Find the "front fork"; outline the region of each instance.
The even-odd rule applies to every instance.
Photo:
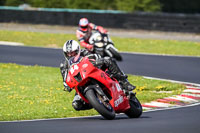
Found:
[[[94,89],[94,91],[98,93],[103,99],[104,102],[109,102],[109,99],[105,94],[101,88],[100,88],[98,84],[94,84],[96,85],[91,85],[85,88],[84,93],[85,93],[90,89]]]

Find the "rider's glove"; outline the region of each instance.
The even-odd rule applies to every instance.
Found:
[[[94,62],[94,66],[99,67],[100,67],[104,64],[104,60],[105,59],[101,58],[99,59]]]
[[[64,81],[63,83],[64,87],[64,91],[66,91],[71,92],[72,90]]]
[[[87,44],[87,46],[86,46],[89,51],[92,51],[93,49],[93,45]]]
[[[107,32],[107,30],[100,26],[99,25],[98,29],[100,33],[106,34]]]

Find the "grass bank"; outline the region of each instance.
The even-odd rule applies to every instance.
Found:
[[[137,52],[147,53],[164,54],[177,55],[196,56],[200,56],[200,43],[198,42],[179,41],[167,40],[162,40],[144,39],[126,38],[112,37],[112,39],[115,45],[120,51]],[[63,45],[65,41],[72,39],[77,40],[75,35],[71,34],[62,34],[50,33],[34,32],[30,32],[14,31],[0,30],[0,41],[10,41],[19,42],[23,43],[28,46],[35,46],[50,47],[54,47],[61,48]]]
[[[94,115],[98,114],[95,110],[83,111],[76,111],[72,108],[71,104],[74,96],[74,90],[70,93],[63,91],[62,79],[58,68],[47,67],[35,66],[27,66],[12,64],[6,64],[0,63],[0,117],[0,121],[19,120],[35,119],[50,118],[58,118],[80,116]],[[167,97],[176,94],[180,94],[184,87],[183,85],[177,84],[161,81],[146,79],[136,76],[129,75],[129,81],[137,86],[136,90],[137,96],[142,103],[151,101],[160,98]],[[165,91],[160,94],[160,90]]]

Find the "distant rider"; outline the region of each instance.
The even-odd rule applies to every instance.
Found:
[[[136,88],[128,82],[127,77],[120,69],[117,64],[116,61],[109,57],[107,57],[101,58],[100,55],[96,54],[93,54],[89,51],[85,49],[80,50],[80,46],[78,42],[74,40],[70,40],[65,43],[64,44],[63,49],[63,53],[65,57],[65,61],[64,62],[60,64],[60,69],[63,79],[63,83],[66,91],[67,89],[69,92],[73,89],[66,84],[66,80],[68,72],[69,69],[71,65],[78,62],[81,58],[85,57],[85,56],[89,58],[90,62],[95,66],[104,70],[108,69],[110,76],[118,80],[123,89],[125,89],[129,91],[131,91]],[[73,99],[72,106],[73,106],[75,110],[79,110],[90,109],[91,107],[90,105],[85,103],[78,94],[75,94],[74,101]]]
[[[107,30],[102,27],[103,26],[98,26],[92,23],[89,23],[88,19],[86,18],[81,18],[79,22],[79,27],[77,31],[76,30],[76,35],[80,43],[80,45],[86,48],[90,51],[94,50],[93,49],[93,45],[89,44],[89,39],[92,34],[92,30],[95,30],[100,32],[101,33],[107,33]]]

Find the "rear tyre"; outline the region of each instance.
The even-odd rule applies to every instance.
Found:
[[[142,106],[139,101],[134,95],[133,97],[129,99],[130,109],[126,112],[125,113],[128,117],[133,118],[137,118],[141,116],[142,112]]]
[[[119,52],[114,49],[111,47],[109,49],[111,53],[112,53],[114,58],[119,61],[122,61],[122,57]]]
[[[85,95],[89,102],[98,113],[102,115],[105,119],[107,119],[111,120],[115,118],[115,112],[113,108],[112,107],[108,101],[108,103],[104,102],[100,95],[97,93],[95,93],[93,89],[89,89],[86,93],[86,95]]]

